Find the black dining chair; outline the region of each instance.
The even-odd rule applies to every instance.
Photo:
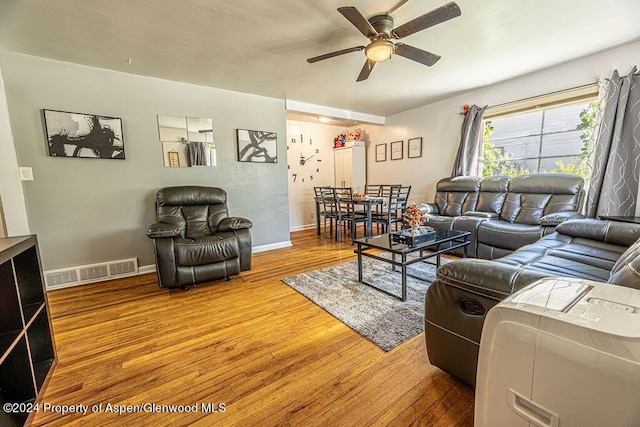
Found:
[[[317,187],[317,199],[321,206],[319,210],[322,217],[323,233],[324,238],[326,238],[327,225],[327,221],[329,221],[329,235],[333,237],[333,228],[334,222],[337,222],[338,214],[338,207],[336,193],[334,187]]]
[[[365,187],[365,193],[366,195],[372,197],[370,196],[376,197],[380,196],[382,185],[376,184],[366,184]]]
[[[314,186],[314,197],[316,212],[316,229],[317,235],[321,235],[321,222],[325,215],[325,209],[324,204],[322,201],[323,195],[323,191],[327,191],[333,188],[330,186]]]
[[[381,192],[382,196],[385,197],[385,202],[381,210],[373,216],[373,222],[382,227],[384,233],[390,233],[393,226],[397,231],[398,227],[398,224],[402,225],[402,217],[408,203],[411,186],[393,185],[388,186],[383,186]]]
[[[349,229],[353,240],[353,234],[354,232],[353,227],[355,223],[355,214],[353,202],[353,189],[349,187],[336,187],[335,191],[337,203],[337,209],[338,213],[337,217],[336,236],[336,241],[342,241],[342,235],[346,233],[347,228]]]

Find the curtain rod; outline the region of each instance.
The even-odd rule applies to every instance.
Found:
[[[491,105],[487,108],[494,108],[508,106],[508,105],[527,101],[545,97],[557,95],[568,92],[576,91],[581,89],[585,89],[593,87],[597,87],[598,83],[594,81],[594,83],[587,84],[557,91],[545,94],[533,96],[514,101],[511,101],[504,103],[493,105]]]

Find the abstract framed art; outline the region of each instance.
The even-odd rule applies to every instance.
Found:
[[[118,118],[84,113],[77,113],[44,109],[43,112],[49,156],[56,157],[98,158],[109,159],[125,159],[125,154],[122,124],[122,120]]]
[[[399,141],[395,141],[390,143],[391,148],[391,152],[390,159],[392,160],[396,160],[403,159],[403,141],[401,140]]]
[[[237,147],[238,161],[243,162],[268,163],[277,163],[277,134],[274,132],[237,129]]]
[[[408,140],[408,158],[417,158],[422,156],[422,139],[423,138],[419,137],[417,138],[413,138]]]

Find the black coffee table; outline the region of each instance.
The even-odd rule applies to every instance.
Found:
[[[399,299],[404,302],[407,297],[407,266],[419,262],[423,262],[429,258],[436,257],[436,267],[440,267],[440,254],[449,253],[458,248],[463,248],[463,257],[467,257],[467,249],[470,233],[465,231],[443,230],[437,230],[437,234],[433,239],[417,245],[412,246],[394,241],[392,234],[385,234],[367,238],[357,239],[353,242],[358,246],[354,252],[358,255],[358,281],[383,293]],[[402,295],[400,296],[377,287],[363,280],[363,267],[362,260],[363,256],[375,259],[392,265],[391,270],[396,271],[397,266],[401,267],[402,283]],[[391,253],[391,260],[369,252],[373,250],[383,250]],[[407,255],[417,253],[416,257],[409,259]],[[411,275],[419,279],[424,279]]]

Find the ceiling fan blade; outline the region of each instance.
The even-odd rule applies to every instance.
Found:
[[[410,0],[401,0],[386,13],[391,14],[394,12]]]
[[[453,1],[416,18],[398,27],[392,31],[392,35],[397,39],[402,38],[451,19],[461,15],[461,11],[458,5]]]
[[[356,81],[358,82],[361,81],[366,80],[369,76],[376,62],[371,60],[372,59],[367,59]]]
[[[362,50],[366,47],[362,46],[356,46],[358,47],[354,47],[333,52],[321,55],[307,59],[307,63],[312,63],[326,59],[345,54]]]
[[[420,63],[427,66],[431,66],[435,64],[441,57],[437,55],[412,46],[401,43],[396,43],[395,46],[396,46],[395,53],[406,58]]]
[[[354,7],[350,6],[348,7],[341,7],[337,9],[344,17],[348,20],[365,36],[369,38],[374,37],[378,35],[378,33],[368,20]]]

